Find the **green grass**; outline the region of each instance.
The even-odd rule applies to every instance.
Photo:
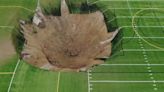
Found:
[[[87,92],[87,86],[88,88],[87,83],[87,74],[85,73],[61,73],[60,81],[60,85],[59,92]]]
[[[149,80],[151,81],[148,70],[147,71],[147,66],[99,66],[92,70],[92,80],[108,80],[127,81],[131,81],[135,80],[144,81]],[[107,83],[101,82],[103,83],[92,83],[93,85],[93,90],[92,92],[141,92],[154,92],[153,87],[153,83]],[[127,52],[121,53],[117,56],[110,58],[107,63],[110,64],[148,64],[146,63],[145,62],[144,57],[141,50],[141,52]],[[137,26],[161,26],[163,25],[163,18],[159,19],[158,16],[163,16],[163,12],[149,10],[149,11],[142,12],[139,16],[152,16],[156,17],[152,19],[148,18],[137,18],[136,21]],[[132,20],[129,9],[128,10],[127,2],[123,2],[126,4],[118,6],[120,5],[116,3],[114,3],[114,0],[109,7],[113,7],[118,8],[122,7],[123,8],[127,8],[127,10],[123,10],[124,12],[122,14],[122,10],[117,10],[118,15],[117,21],[120,26],[132,26],[131,22]],[[160,28],[151,28],[147,27],[149,28],[137,28],[142,37],[162,37],[164,36],[163,29],[162,27]],[[163,64],[164,62],[164,57],[163,59],[164,53],[162,52],[147,52],[148,58],[150,64]],[[144,1],[145,2],[139,2],[131,1],[130,4],[131,8],[150,8],[155,7],[164,8],[163,6],[161,6],[164,2],[162,2],[157,4],[157,2],[153,3]],[[123,49],[141,49],[138,39],[123,39]],[[151,66],[151,67],[154,77],[155,80],[164,80],[163,66]],[[123,28],[124,37],[131,37],[135,36],[132,28]],[[158,45],[164,47],[163,39],[149,39],[145,39],[153,44]],[[158,92],[163,92],[164,90],[163,88],[164,84],[162,83],[155,83],[157,84]],[[147,49],[157,49],[153,47],[143,42],[143,46]],[[136,10],[132,10],[132,14],[134,15],[140,9],[134,9]],[[118,16],[126,16],[125,17],[127,18],[122,18]],[[126,11],[126,15],[124,14]]]
[[[46,71],[38,69],[37,69],[22,61],[20,64],[19,69],[18,67],[17,73],[15,77],[11,91],[12,92],[57,92],[57,88],[58,86],[59,92],[77,92],[83,92],[87,91],[87,78],[85,73],[61,73],[59,78],[58,76],[59,74],[58,72]],[[59,86],[58,84],[58,80],[60,80]]]
[[[18,60],[18,57],[15,55],[5,60],[1,61],[0,62],[0,72],[12,72],[14,70],[16,61]]]
[[[153,89],[152,84],[153,83],[95,83],[94,82],[93,87],[94,85],[93,92],[139,92],[137,91],[142,92],[153,92],[155,91],[151,89]],[[163,83],[158,87],[158,89],[159,87],[158,92],[163,92],[164,83],[163,85]]]
[[[12,84],[11,92],[57,92],[57,88],[59,92],[88,92],[88,88],[87,73],[70,73],[62,72],[59,77],[59,72],[46,71],[35,68],[21,61]],[[98,81],[102,80],[123,81],[134,81],[132,80],[141,81],[152,81],[149,74],[147,67],[149,66],[99,66],[92,69],[90,81],[94,80]],[[101,82],[103,83],[92,83],[92,88],[91,92],[154,92],[153,83],[107,83]],[[96,5],[101,8],[101,12],[109,8],[128,8],[123,10],[121,9],[109,9],[106,13],[111,13],[116,15],[117,17],[116,19],[117,23],[120,27],[125,26],[131,26],[132,20],[131,13],[128,7],[126,0],[119,1],[121,2],[115,1],[110,1],[98,2]],[[121,52],[114,56],[113,56],[106,61],[107,64],[147,64],[141,51],[137,52],[136,50],[131,52]],[[16,8],[0,8],[0,21],[0,25],[4,26],[7,25],[12,26],[16,23],[18,18],[24,19],[31,14],[27,11],[22,9]],[[164,26],[164,18],[158,18],[158,16],[163,16],[163,12],[149,10],[149,11],[142,12],[139,16],[153,16],[156,18],[135,18],[135,22],[137,26]],[[157,1],[132,1],[132,0],[128,2],[132,8],[164,8],[164,2],[156,0]],[[23,6],[30,9],[35,9],[36,4],[36,0],[0,0],[0,5],[14,5]],[[137,29],[141,36],[160,37],[164,37],[164,28],[160,27],[161,28],[150,28],[148,27],[146,28],[138,28]],[[164,64],[164,55],[163,51],[150,51],[146,52],[150,64]],[[122,46],[123,49],[142,49],[139,43],[138,38],[134,39],[123,39]],[[151,66],[152,71],[154,79],[159,81],[164,79],[164,66]],[[0,92],[6,92],[12,75],[0,75]],[[15,59],[10,59],[9,61],[15,60],[15,62],[9,63],[0,67],[1,72],[13,70],[16,63]],[[125,27],[122,29],[124,37],[136,37],[132,28],[133,27]],[[157,39],[149,38],[145,39],[153,44],[154,44],[164,48],[164,39]],[[42,6],[53,5],[53,4],[58,5],[60,1],[56,0],[41,0]],[[164,83],[156,83],[158,90],[155,92],[164,92]],[[0,37],[2,37],[6,34],[9,29],[5,28],[0,28]],[[143,45],[145,49],[157,49],[153,47],[142,41]],[[85,2],[87,0],[75,0],[70,3],[77,4],[81,2]],[[142,9],[135,9],[131,11],[133,15],[138,11]],[[108,16],[108,20],[111,20],[113,18],[110,16]],[[93,2],[97,0],[89,0],[89,2]],[[75,9],[76,11],[75,13],[79,12],[79,9]],[[59,84],[58,86],[58,81],[60,78]],[[50,5],[49,2],[53,2]]]
[[[12,92],[48,92],[46,91],[52,92],[54,91],[55,92],[57,85],[56,87],[57,83],[58,77],[57,78],[58,73],[51,72],[37,69],[33,67],[30,66],[22,61],[21,61],[20,65],[17,71],[17,73],[15,77],[11,91]]]
[[[19,59],[15,56],[12,57],[6,60],[2,61],[0,61],[0,73],[7,72],[13,72],[15,67],[16,61]],[[9,85],[10,80],[12,75],[10,74],[8,75],[4,75],[0,74],[0,92],[7,92],[7,89]]]

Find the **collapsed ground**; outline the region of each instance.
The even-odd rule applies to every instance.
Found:
[[[20,31],[24,34],[25,42],[22,53],[22,58],[28,62],[29,63],[35,66],[43,69],[52,70],[58,70],[85,71],[91,67],[95,65],[102,64],[103,62],[102,58],[107,58],[110,56],[111,52],[111,42],[117,34],[118,30],[114,32],[109,33],[107,27],[105,23],[104,16],[100,11],[97,11],[93,13],[85,14],[70,14],[69,10],[65,1],[66,0],[61,0],[61,16],[44,15],[42,12],[39,2],[35,13],[33,19],[33,23],[27,23],[27,25],[24,21],[20,21],[22,30]]]

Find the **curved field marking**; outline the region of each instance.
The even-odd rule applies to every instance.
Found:
[[[164,50],[164,48],[156,45],[146,40],[140,35],[136,29],[135,21],[135,17],[139,14],[147,10],[152,10],[150,9],[144,9],[142,10],[138,10],[140,11],[136,12],[132,18],[132,26],[133,30],[136,34],[139,38],[140,36],[140,40],[141,38],[144,42],[153,47],[161,50]],[[155,9],[155,10],[164,12],[164,10],[162,9]]]
[[[0,6],[0,8],[20,8],[28,11],[33,13],[34,11],[34,10],[21,6]]]
[[[21,6],[0,6],[0,8],[20,8],[32,13],[36,12],[35,11],[25,7]],[[0,26],[0,28],[6,28],[13,29],[15,27],[13,26]]]

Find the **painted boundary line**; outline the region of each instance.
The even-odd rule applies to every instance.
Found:
[[[164,26],[155,26],[151,25],[153,26],[135,26],[138,28],[164,28]],[[132,28],[132,26],[122,26],[122,28]]]
[[[156,81],[152,72],[152,66],[150,66],[149,59],[147,52],[143,51],[145,50],[145,46],[144,46],[142,41],[140,40],[142,39],[138,39],[138,44],[139,44],[141,49],[143,50],[142,54],[144,59],[144,61],[147,65],[147,70],[149,73],[150,80],[153,80],[151,81]],[[158,90],[159,89],[155,86],[157,86],[156,82],[154,82],[152,85],[154,90]]]
[[[136,80],[128,81],[120,81],[114,80],[116,81],[108,80],[96,80],[98,81],[93,80],[89,82],[96,83],[155,83],[153,82],[158,83],[164,83],[164,81],[163,80],[159,81],[134,81]]]
[[[101,66],[164,66],[164,64],[101,64]]]
[[[102,10],[103,13],[109,10],[128,10],[128,8],[113,8],[109,7],[109,8]],[[155,9],[153,10],[160,9],[164,9],[164,8],[158,7],[156,8],[131,8],[131,10],[136,10],[140,9],[138,10],[145,9],[153,9],[151,10]]]
[[[164,26],[136,26],[139,28],[164,28]],[[0,26],[0,28],[9,28],[13,29],[15,27],[13,26]],[[122,28],[132,28],[132,26],[122,26]],[[115,19],[117,18],[115,18],[107,22],[110,22],[114,20]],[[164,17],[163,16],[163,18],[164,18]]]
[[[149,7],[145,8],[147,7],[143,8],[131,8],[132,10],[141,9],[153,9],[151,10],[156,9],[160,9],[158,8],[163,9],[164,9],[163,7],[150,8]],[[103,11],[106,11],[110,9],[119,10],[128,10],[128,8],[123,8],[125,7],[120,8],[116,8],[118,7],[114,8],[110,7],[105,10]]]
[[[34,10],[21,6],[0,6],[0,8],[21,8],[28,11],[33,13],[34,11]]]
[[[164,16],[160,16],[156,17],[152,16],[136,16],[135,18],[164,18]],[[124,18],[122,19],[127,18],[134,18],[132,16],[116,16],[116,18]]]
[[[61,72],[59,72],[58,75],[57,87],[57,91],[55,92],[59,92],[60,80],[60,76]]]
[[[92,86],[93,86],[90,81],[92,78],[91,74],[92,75],[90,72],[92,72],[92,70],[88,70],[87,72],[88,78],[88,92],[91,92],[93,90]]]
[[[0,8],[20,8],[28,11],[33,13],[34,11],[34,10],[21,6],[0,6]],[[13,26],[0,26],[0,28],[8,28],[13,29],[15,27]]]
[[[142,37],[143,38],[150,39],[148,38],[157,39],[164,39],[164,37]],[[140,37],[123,37],[123,39],[139,39]]]
[[[131,2],[151,2],[149,1],[154,2],[164,2],[163,0],[128,0]],[[126,3],[126,0],[98,0],[94,2],[89,2],[89,4],[93,5],[91,4],[95,4],[99,2],[110,1],[116,2],[125,1]]]
[[[11,78],[8,89],[7,88],[7,92],[10,92],[11,88],[15,75],[16,72],[21,60],[19,59],[17,62],[16,66],[15,67],[14,72]]]
[[[89,70],[87,71],[87,75],[88,79],[87,77],[88,81],[88,92],[90,92],[90,79],[89,74],[90,76]]]
[[[5,75],[16,74],[14,72],[0,72],[0,75]]]
[[[117,16],[111,19],[112,20],[106,21],[109,23],[115,20],[116,19],[128,19],[126,18],[132,19],[134,17],[128,16]],[[136,16],[136,18],[142,18],[146,19],[144,18],[151,19],[156,18],[163,19],[164,17],[164,16],[160,16],[156,17],[152,16]],[[125,27],[133,27],[131,26],[122,26]],[[144,26],[137,26],[140,27],[146,27]],[[148,27],[149,27],[149,26],[145,26]],[[150,27],[151,27],[152,26],[150,26]],[[155,25],[155,27],[156,27],[156,26]]]
[[[0,28],[8,28],[13,29],[15,27],[13,26],[0,26]]]
[[[145,52],[150,51],[150,52],[153,51],[151,52],[155,51],[159,52],[163,52],[164,50],[156,49],[143,49],[145,50],[139,49],[124,49],[119,51],[132,52],[138,52],[136,51],[140,52],[147,51]]]
[[[144,10],[140,10],[135,13],[132,19],[132,24],[133,30],[137,36],[139,36],[142,41],[143,41],[149,45],[157,49],[164,50],[164,48],[155,44],[152,43],[148,41],[143,38],[142,37],[138,32],[137,28],[136,30],[137,27],[135,21],[136,18],[135,17],[140,14],[143,14],[141,13],[148,10],[146,9],[142,9]],[[161,12],[162,11],[163,13],[164,10],[160,9],[158,9],[156,10]],[[151,9],[149,10],[148,8],[149,12]]]

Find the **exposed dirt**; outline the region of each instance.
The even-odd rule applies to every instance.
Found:
[[[3,61],[7,59],[16,54],[16,53],[12,44],[12,42],[10,38],[11,37],[5,37],[5,39],[0,41],[0,63],[5,63],[1,61]]]
[[[64,0],[60,0],[62,1],[61,9],[62,15],[60,16],[43,15],[41,11],[38,10],[36,14],[38,18],[40,18],[42,22],[38,25],[34,24],[34,23],[22,25],[21,26],[23,30],[24,38],[25,36],[26,41],[24,49],[22,53],[22,57],[29,63],[37,67],[50,70],[59,70],[63,71],[67,70],[76,71],[80,71],[80,70],[84,71],[93,66],[99,64],[103,63],[103,61],[99,58],[109,57],[111,53],[111,42],[107,40],[111,38],[113,33],[109,33],[108,34],[106,25],[104,21],[104,17],[102,13],[98,11],[94,13],[86,14],[70,14],[68,10],[68,8]]]

